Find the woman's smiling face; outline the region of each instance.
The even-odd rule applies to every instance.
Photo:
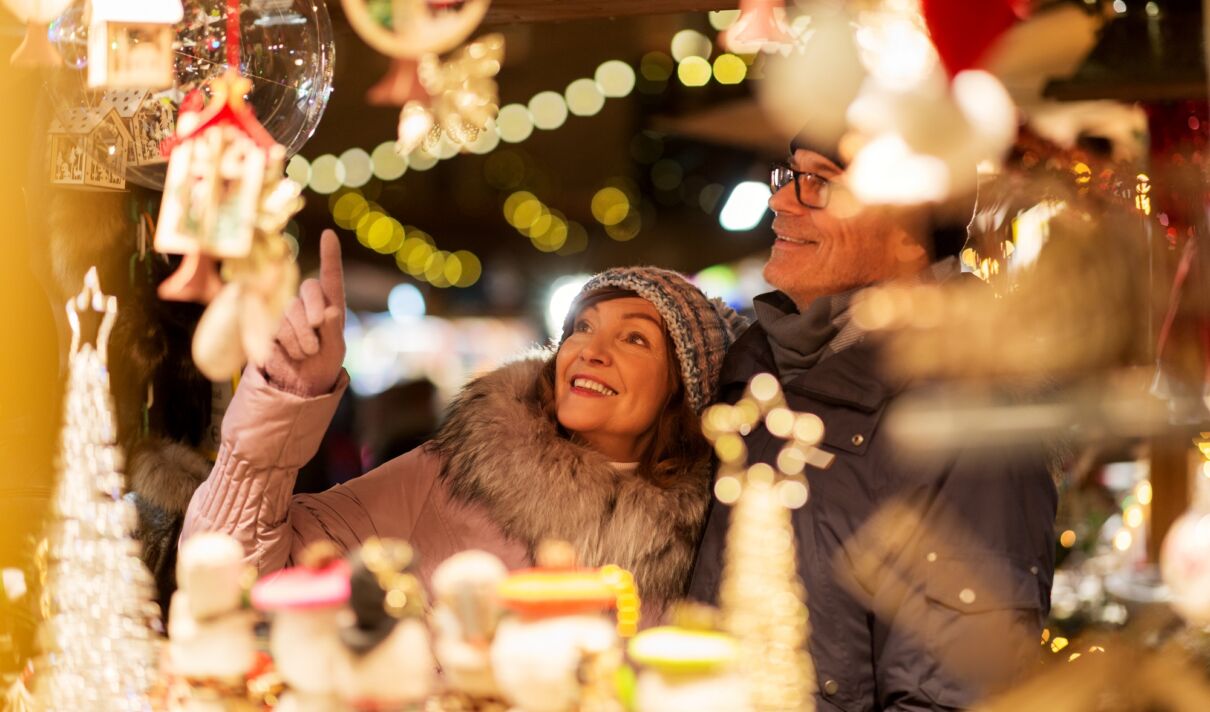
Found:
[[[657,419],[671,396],[672,347],[666,335],[661,317],[651,303],[639,297],[620,297],[594,303],[582,308],[575,316],[571,333],[561,346],[556,357],[555,397],[557,419],[562,426],[614,461],[630,462],[639,460],[652,436]]]

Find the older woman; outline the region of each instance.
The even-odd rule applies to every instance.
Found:
[[[511,569],[530,565],[538,542],[553,537],[571,542],[584,565],[616,564],[632,571],[651,611],[683,595],[711,490],[709,448],[701,435],[698,414],[712,397],[724,353],[741,323],[732,310],[706,297],[676,273],[652,268],[614,268],[592,278],[573,305],[557,352],[515,361],[469,383],[455,400],[436,439],[352,481],[317,495],[290,496],[297,470],[313,456],[348,380],[342,371],[344,298],[339,243],[328,231],[322,239],[320,278],[304,282],[277,335],[274,352],[262,369],[249,368],[222,423],[222,446],[215,468],[190,503],[182,538],[203,530],[225,531],[243,542],[249,559],[263,574],[289,564],[310,541],[328,539],[348,551],[372,535],[408,539],[419,553],[419,571],[426,584],[437,564],[460,549],[482,549],[500,556]]]

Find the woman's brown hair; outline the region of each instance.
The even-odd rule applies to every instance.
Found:
[[[670,399],[656,420],[651,441],[641,457],[636,471],[638,475],[660,486],[668,486],[685,474],[696,470],[710,458],[710,448],[701,431],[699,415],[693,410],[686,399],[675,345],[665,325],[664,332],[671,366],[668,370]],[[558,423],[555,398],[556,360],[553,355],[541,370],[531,392],[531,405],[551,420],[563,435],[570,437],[569,433]],[[607,288],[582,296],[569,313],[569,323],[584,309],[594,304],[619,298],[641,296],[632,291],[614,288]],[[560,344],[566,339],[569,330],[565,327]]]

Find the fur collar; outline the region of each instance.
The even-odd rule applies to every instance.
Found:
[[[209,476],[212,464],[193,449],[183,443],[162,438],[152,437],[139,442],[132,449],[128,470],[129,488],[143,500],[171,516],[184,515],[195,489]]]
[[[444,461],[442,476],[454,499],[484,507],[507,535],[526,543],[532,553],[541,539],[554,538],[572,542],[583,566],[615,564],[634,573],[641,595],[657,610],[684,594],[709,499],[712,475],[708,461],[670,487],[660,487],[635,475],[619,475],[603,455],[561,436],[555,424],[534,410],[525,399],[546,359],[528,358],[505,366],[470,383],[453,402],[447,420],[432,443]]]

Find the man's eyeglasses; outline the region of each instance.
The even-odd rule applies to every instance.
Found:
[[[816,209],[822,209],[826,207],[830,198],[831,186],[831,181],[817,173],[795,170],[786,164],[779,164],[772,167],[769,180],[770,189],[774,193],[792,182],[795,184],[795,192],[797,199],[803,206]]]

